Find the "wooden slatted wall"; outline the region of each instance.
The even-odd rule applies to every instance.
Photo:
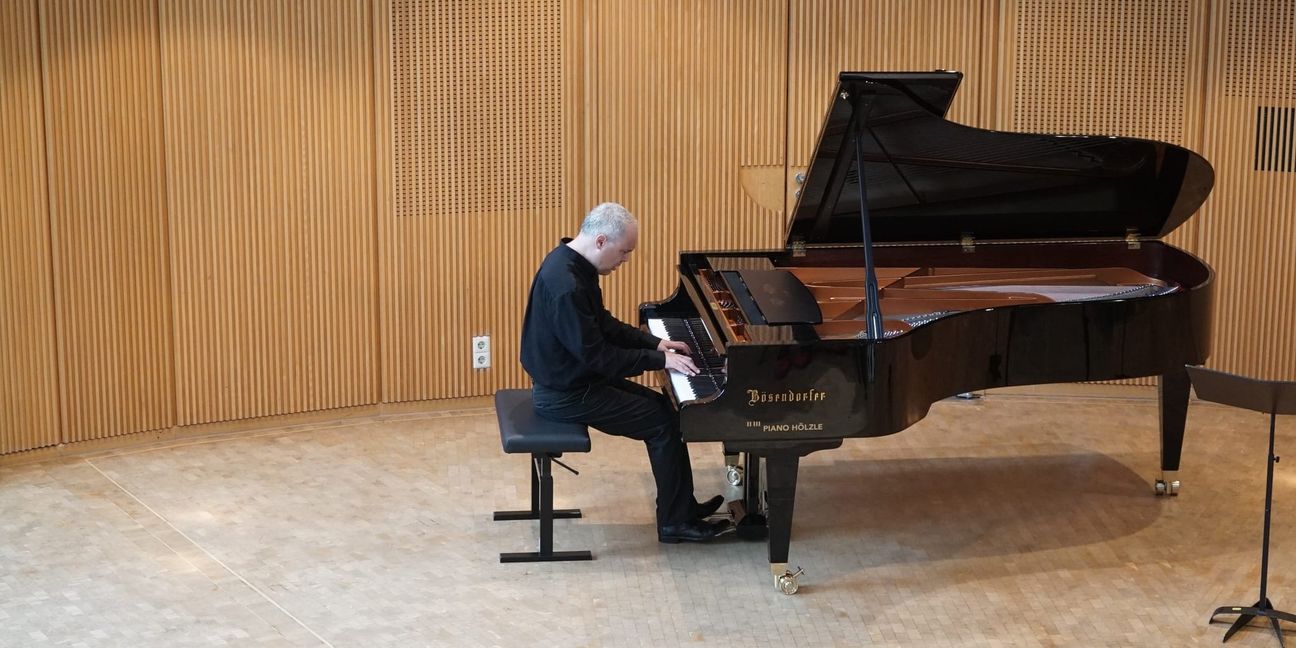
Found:
[[[644,234],[634,262],[604,282],[613,312],[633,320],[637,303],[670,295],[679,249],[781,246],[794,173],[805,166],[837,69],[959,69],[967,78],[949,117],[970,125],[1022,131],[1121,134],[1169,140],[1202,151],[1217,167],[1218,187],[1203,212],[1172,238],[1216,267],[1219,297],[1214,367],[1285,378],[1296,364],[1292,205],[1296,92],[1287,70],[1296,55],[1296,0],[1073,0],[869,0],[729,0],[705,2],[606,0],[320,0],[14,0],[0,4],[0,114],[4,191],[0,193],[0,307],[19,314],[0,324],[0,453],[173,426],[365,404],[478,395],[526,382],[515,357],[526,288],[539,260],[599,200],[620,200],[641,218]],[[494,367],[469,369],[469,337],[491,335]]]
[[[58,444],[59,432],[52,270],[48,218],[42,88],[37,5],[35,0],[0,2],[0,126],[0,231],[0,454]]]
[[[173,426],[174,419],[167,233],[164,207],[165,193],[161,107],[158,101],[160,69],[155,5],[149,0],[48,0],[42,3],[50,226],[53,235],[64,441],[73,442]]]
[[[1212,198],[1195,220],[1200,230],[1199,251],[1216,271],[1215,351],[1210,366],[1284,381],[1296,379],[1296,250],[1296,81],[1291,68],[1296,56],[1296,0],[1223,0],[1211,3],[1210,51],[1207,72],[1203,153],[1215,167],[1218,181]]]
[[[358,405],[377,402],[377,277],[374,208],[373,80],[371,9],[365,0],[307,3],[253,0],[161,2],[162,93],[168,163],[167,174],[175,297],[173,306],[178,423],[189,424]]]
[[[772,0],[688,3],[628,0],[590,4],[586,18],[583,190],[579,208],[565,215],[563,231],[573,235],[585,210],[607,199],[623,203],[641,222],[640,244],[633,261],[603,282],[609,310],[626,320],[636,322],[639,302],[668,298],[678,282],[677,263],[680,249],[782,247],[783,206],[763,203],[744,188],[743,171],[774,168],[780,177],[785,160],[784,141],[785,106],[786,4]]]

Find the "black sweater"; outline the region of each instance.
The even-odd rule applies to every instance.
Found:
[[[521,363],[536,384],[556,390],[567,390],[665,368],[665,353],[655,350],[660,340],[651,334],[617,320],[604,307],[596,267],[566,244],[570,239],[565,239],[547,255],[533,279],[523,325],[520,356]]]

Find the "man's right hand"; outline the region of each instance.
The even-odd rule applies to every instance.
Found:
[[[697,368],[690,356],[667,351],[664,353],[665,357],[665,368],[669,370],[673,370],[688,376],[693,376],[699,373]]]

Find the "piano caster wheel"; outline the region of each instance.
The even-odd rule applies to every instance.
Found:
[[[799,589],[797,578],[803,573],[803,569],[799,567],[795,573],[786,571],[782,574],[775,577],[775,588],[785,595],[793,595],[797,593]]]
[[[1178,496],[1180,488],[1180,480],[1167,481],[1162,479],[1158,479],[1155,484],[1155,492],[1157,496]]]
[[[740,466],[733,465],[727,466],[726,473],[726,480],[729,485],[735,487],[742,486],[744,479],[744,469]]]

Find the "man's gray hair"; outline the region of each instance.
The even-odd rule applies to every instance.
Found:
[[[612,202],[606,202],[598,205],[589,211],[584,219],[580,229],[581,234],[592,237],[602,234],[612,241],[619,241],[629,227],[637,222],[634,216],[622,205]]]

